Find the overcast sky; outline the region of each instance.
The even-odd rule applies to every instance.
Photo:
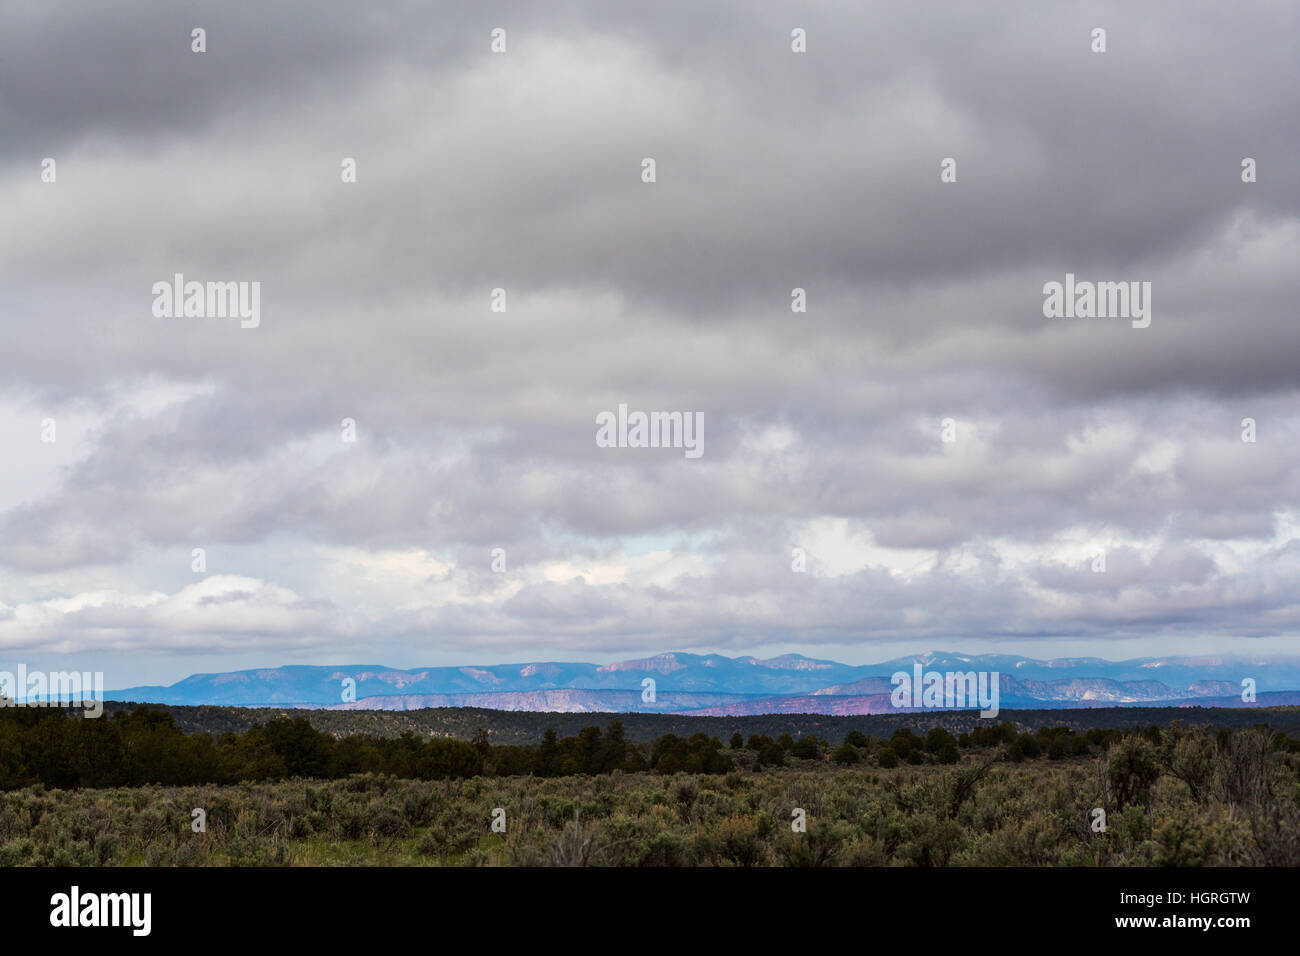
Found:
[[[548,659],[610,660],[670,650],[806,654],[862,663],[929,648],[1108,657],[1296,648],[1300,625],[1300,7],[1271,3],[727,3],[583,4],[117,3],[6,2],[0,21],[0,664],[106,670],[109,686],[176,680],[192,672],[295,663],[462,664]],[[597,447],[596,416],[618,408],[702,414],[704,450]],[[1151,282],[1151,320],[1044,317],[1044,285],[1078,280]],[[153,284],[186,280],[260,282],[260,320],[155,317]],[[792,29],[806,30],[806,54],[791,51]],[[793,288],[806,289],[807,312],[791,311]],[[191,51],[193,28],[206,29],[206,53]]]

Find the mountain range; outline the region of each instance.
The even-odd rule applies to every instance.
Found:
[[[1099,658],[1039,660],[1008,655],[966,655],[932,652],[866,665],[850,665],[791,654],[766,659],[675,653],[605,664],[556,662],[402,669],[371,665],[297,665],[191,676],[169,686],[140,686],[105,692],[105,699],[165,704],[403,710],[436,707],[481,707],[502,710],[553,712],[648,712],[714,715],[781,713],[861,714],[892,712],[890,676],[900,671],[910,674],[918,663],[926,672],[997,672],[1001,709],[1118,706],[1250,706],[1242,700],[1242,680],[1254,679],[1258,705],[1300,704],[1300,659],[1262,655],[1142,658],[1115,662]],[[654,680],[651,696],[645,679]]]

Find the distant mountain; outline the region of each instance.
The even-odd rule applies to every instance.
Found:
[[[605,664],[546,662],[504,665],[395,669],[376,665],[326,666],[300,665],[225,673],[193,675],[173,685],[133,687],[106,693],[107,699],[177,704],[212,704],[258,706],[326,706],[342,703],[342,681],[354,679],[356,699],[386,696],[404,696],[526,693],[547,690],[635,690],[639,698],[645,677],[653,678],[659,691],[755,695],[808,693],[825,686],[862,677],[869,669],[787,654],[767,661],[750,658],[733,659],[718,655],[667,653],[648,658]]]
[[[644,702],[640,691],[618,690],[552,689],[548,690],[461,694],[395,695],[368,697],[354,702],[330,705],[327,709],[342,710],[412,710],[449,707],[472,707],[506,711],[557,712],[566,713],[618,713],[641,712],[672,713],[739,704],[770,699],[762,696],[671,691],[658,694],[652,705]]]
[[[681,712],[679,716],[750,716],[779,713],[784,714],[862,715],[915,712],[916,708],[894,708],[889,695],[839,696],[804,695],[800,696],[741,701]],[[1021,697],[999,697],[999,711],[1100,709],[1118,706],[1147,707],[1153,706],[1238,708],[1295,706],[1300,705],[1300,691],[1273,691],[1259,693],[1254,703],[1243,702],[1239,694],[1226,697],[1204,697],[1150,701],[1132,701],[1118,702],[1095,699],[1081,701],[1036,699]]]
[[[929,672],[998,672],[1001,709],[1079,707],[1145,704],[1231,706],[1207,701],[1240,701],[1242,679],[1253,678],[1262,703],[1266,692],[1300,691],[1300,659],[1267,656],[1151,658],[1114,662],[1098,658],[1075,658],[1043,661],[1007,655],[962,655],[933,652],[869,665],[849,665],[791,654],[769,659],[674,653],[604,664],[551,662],[499,665],[397,669],[376,665],[322,666],[301,665],[192,676],[170,686],[133,687],[105,693],[106,699],[184,705],[268,706],[399,710],[432,707],[467,707],[554,712],[647,712],[709,714],[814,713],[882,713],[890,709],[891,676],[899,670],[911,674],[916,663]],[[642,700],[646,677],[654,681],[654,700]]]

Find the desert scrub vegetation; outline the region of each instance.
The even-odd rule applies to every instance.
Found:
[[[550,776],[503,774],[424,780],[368,772],[331,780],[301,778],[230,783],[62,789],[35,784],[0,793],[0,865],[883,866],[1168,866],[1300,864],[1300,758],[1294,741],[1261,727],[1231,732],[1177,726],[1112,735],[1079,754],[1067,735],[1044,730],[1028,745],[1015,731],[989,727],[978,742],[900,735],[888,743],[858,736],[836,747],[797,741],[754,740],[726,749],[734,758],[730,771],[703,773],[611,770]],[[792,830],[796,808],[806,813],[806,831]],[[504,810],[505,832],[492,831],[496,808]],[[192,828],[196,807],[206,814],[203,833]],[[845,745],[857,752],[853,762],[835,757]],[[1105,832],[1093,828],[1097,809],[1105,812]],[[888,749],[898,763],[892,767],[878,758]],[[662,754],[692,754],[670,743]],[[1059,759],[1047,756],[1060,737]]]

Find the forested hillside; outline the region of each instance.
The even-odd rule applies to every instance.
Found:
[[[622,720],[628,740],[645,744],[668,733],[689,737],[696,732],[726,738],[733,734],[811,734],[837,740],[854,731],[884,737],[903,726],[923,732],[936,725],[957,734],[988,723],[971,711],[841,716],[782,714],[723,717],[687,717],[667,714],[543,713],[488,710],[479,708],[440,708],[406,711],[326,710],[163,705],[105,702],[105,712],[131,711],[140,705],[168,712],[184,732],[242,732],[275,716],[302,717],[317,729],[334,736],[362,735],[395,737],[409,730],[419,736],[441,736],[467,740],[483,729],[494,744],[536,744],[548,728],[568,737],[593,724],[607,725],[615,717]],[[1176,721],[1234,729],[1263,723],[1294,736],[1300,736],[1300,707],[1219,709],[1170,707],[1118,707],[1074,710],[1005,710],[998,718],[1026,731],[1045,726],[1065,726],[1082,733],[1090,729],[1166,726]]]

